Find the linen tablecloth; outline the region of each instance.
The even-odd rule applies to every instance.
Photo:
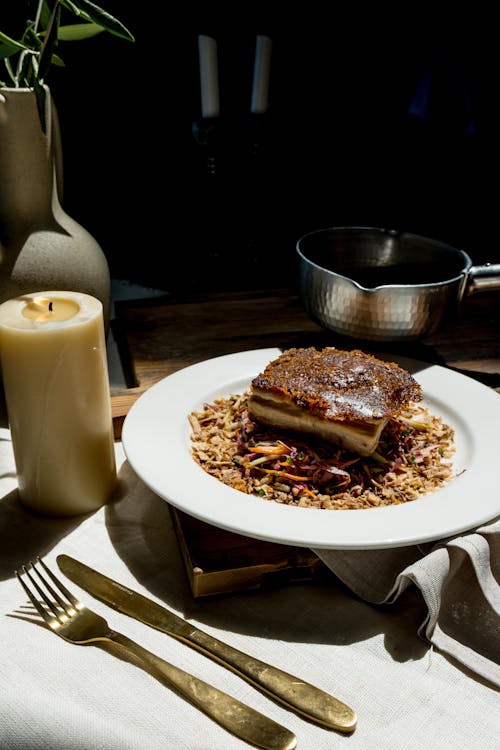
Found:
[[[358,593],[359,597],[339,581],[292,585],[273,590],[202,600],[193,600],[171,521],[168,505],[145,487],[126,462],[120,442],[116,444],[119,484],[115,499],[91,515],[68,519],[52,519],[34,515],[19,504],[10,435],[4,428],[0,432],[0,744],[1,750],[183,750],[216,750],[248,747],[146,673],[97,647],[69,645],[42,626],[25,621],[26,597],[12,571],[38,554],[57,570],[56,557],[60,552],[72,555],[166,606],[222,640],[286,670],[337,696],[358,711],[358,726],[351,736],[320,728],[288,711],[224,668],[165,635],[112,610],[70,582],[70,587],[90,606],[108,619],[109,624],[163,657],[265,713],[297,734],[299,748],[314,750],[343,747],[355,750],[378,747],[410,750],[454,748],[497,750],[500,734],[500,700],[496,680],[498,664],[492,664],[492,681],[481,677],[450,656],[442,632],[459,638],[465,607],[473,608],[480,626],[482,617],[473,595],[458,601],[451,632],[439,616],[431,635],[435,648],[417,633],[423,621],[431,622],[429,601],[425,602],[418,586],[406,585],[409,580],[422,581],[425,571],[422,561],[406,560],[403,579],[382,554],[377,564],[384,567],[380,590],[364,588],[363,577],[357,582],[348,574],[355,557],[337,553],[329,561]],[[462,546],[478,543],[475,533],[429,554],[448,555],[450,571],[464,569]],[[444,602],[460,588],[449,572]],[[374,605],[359,598],[394,599],[392,604]],[[491,533],[483,531],[478,537],[491,539]]]

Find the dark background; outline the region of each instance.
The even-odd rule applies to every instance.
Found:
[[[67,68],[54,71],[49,81],[59,113],[64,146],[65,210],[93,234],[109,258],[111,275],[166,289],[276,287],[295,280],[295,243],[302,233],[327,226],[356,225],[404,229],[436,238],[467,250],[475,262],[500,261],[496,235],[498,120],[495,101],[498,97],[496,24],[484,14],[476,23],[473,10],[440,19],[423,4],[404,4],[404,11],[371,10],[354,3],[340,10],[333,4],[307,3],[298,9],[269,3],[189,3],[174,9],[166,3],[101,0],[103,5],[137,36],[134,45],[103,33],[94,39],[60,47]],[[199,123],[200,107],[197,48],[197,33],[213,35],[218,40],[221,116],[212,137],[217,169],[215,177],[206,172],[206,151],[193,136],[193,123]],[[270,109],[261,123],[249,117],[255,36],[258,32],[272,37]],[[16,2],[16,15],[23,21],[32,2]],[[8,32],[5,13],[0,9],[0,28]]]

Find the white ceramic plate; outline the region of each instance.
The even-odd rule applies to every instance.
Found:
[[[191,456],[188,414],[218,396],[241,392],[249,386],[251,380],[282,352],[278,349],[262,349],[218,357],[183,369],[156,383],[136,401],[125,420],[122,433],[124,451],[131,466],[148,487],[169,503],[188,514],[216,526],[254,538],[303,547],[335,549],[376,549],[410,545],[452,536],[480,525],[500,514],[500,466],[498,429],[500,425],[500,399],[497,393],[469,378],[442,367],[412,360],[399,360],[422,385],[425,405],[454,428],[456,448],[453,464],[458,474],[446,487],[403,505],[357,510],[326,510],[284,506],[236,491],[204,472]]]

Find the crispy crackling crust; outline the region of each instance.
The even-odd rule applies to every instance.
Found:
[[[385,418],[392,416],[408,403],[420,401],[422,397],[420,386],[412,375],[394,362],[385,362],[358,349],[347,351],[331,348],[320,350],[312,348],[294,348],[285,351],[282,355],[268,365],[252,382],[252,392],[257,396],[259,392],[289,402],[324,420],[351,420]]]

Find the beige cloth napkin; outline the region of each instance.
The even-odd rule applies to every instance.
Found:
[[[492,522],[468,533],[432,544],[374,551],[343,551],[315,550],[316,555],[358,596],[371,604],[392,604],[411,584],[419,588],[427,608],[427,615],[418,632],[437,648],[460,662],[469,669],[500,687],[500,518]]]

